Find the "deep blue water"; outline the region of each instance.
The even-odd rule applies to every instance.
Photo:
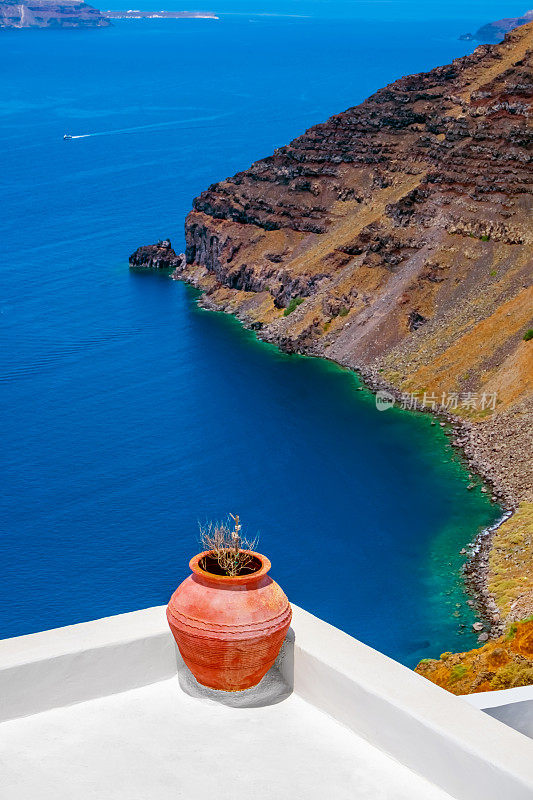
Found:
[[[260,549],[272,558],[273,572],[292,600],[404,663],[473,645],[471,616],[461,587],[459,550],[499,513],[479,491],[466,492],[467,473],[453,455],[443,432],[424,417],[398,411],[377,412],[371,393],[357,391],[357,378],[333,365],[278,353],[230,318],[197,309],[195,291],[159,275],[130,274],[126,259],[136,246],[169,235],[178,250],[183,244],[183,220],[193,197],[214,180],[236,172],[322,119],[355,103],[396,77],[446,62],[473,49],[456,36],[485,22],[487,11],[479,7],[470,20],[411,21],[379,19],[302,19],[229,16],[219,21],[123,22],[106,31],[3,31],[0,53],[1,244],[0,285],[2,455],[0,637],[7,637],[166,602],[197,548],[197,521],[239,512],[250,535],[261,533]],[[62,134],[104,134],[64,142]]]

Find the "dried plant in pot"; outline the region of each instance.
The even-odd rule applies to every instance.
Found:
[[[167,620],[184,661],[199,683],[211,688],[228,691],[244,690],[258,684],[276,659],[290,624],[292,613],[287,597],[279,586],[268,575],[271,565],[267,558],[254,550],[255,542],[248,542],[241,537],[241,528],[238,517],[234,517],[234,528],[224,523],[209,524],[201,529],[201,541],[206,549],[192,558],[189,564],[192,574],[183,581],[173,594],[167,608]]]

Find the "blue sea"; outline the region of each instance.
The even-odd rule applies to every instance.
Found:
[[[289,3],[268,9],[226,3],[220,20],[125,21],[97,31],[0,31],[0,176],[2,207],[0,222],[1,443],[0,639],[164,603],[187,572],[188,559],[198,550],[198,522],[240,513],[248,536],[260,535],[259,549],[272,559],[272,576],[281,583],[291,600],[405,664],[476,644],[460,573],[460,550],[501,513],[479,490],[466,491],[469,478],[443,430],[427,417],[395,409],[378,413],[373,397],[351,373],[315,359],[283,355],[227,316],[198,309],[198,292],[163,275],[130,273],[127,258],[136,247],[169,236],[178,252],[184,245],[183,222],[193,197],[214,181],[240,171],[316,123],[356,103],[395,78],[447,62],[472,50],[475,44],[457,40],[460,33],[523,8],[503,3],[466,3],[425,11],[422,3],[339,3]],[[64,133],[85,137],[63,141]]]

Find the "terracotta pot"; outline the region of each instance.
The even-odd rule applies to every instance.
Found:
[[[212,688],[229,691],[242,690],[256,685],[274,663],[289,627],[292,615],[291,607],[284,592],[268,575],[271,564],[263,555],[249,551],[253,557],[251,566],[256,571],[234,577],[208,572],[200,566],[205,556],[209,557],[209,550],[192,557],[189,565],[193,573],[174,591],[167,608],[167,620],[184,661],[199,683]],[[210,565],[216,570],[216,564],[213,560]]]

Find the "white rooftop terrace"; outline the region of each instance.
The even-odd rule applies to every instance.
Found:
[[[214,692],[199,686],[183,664],[167,626],[164,606],[0,642],[0,796],[3,800],[92,798],[142,800],[215,797],[226,800],[275,798],[409,800],[530,800],[533,795],[533,742],[520,733],[304,611],[295,607],[291,631],[276,665],[256,689],[235,693]],[[533,697],[526,689],[517,696],[522,709]],[[509,705],[505,697],[487,700],[495,708]]]

